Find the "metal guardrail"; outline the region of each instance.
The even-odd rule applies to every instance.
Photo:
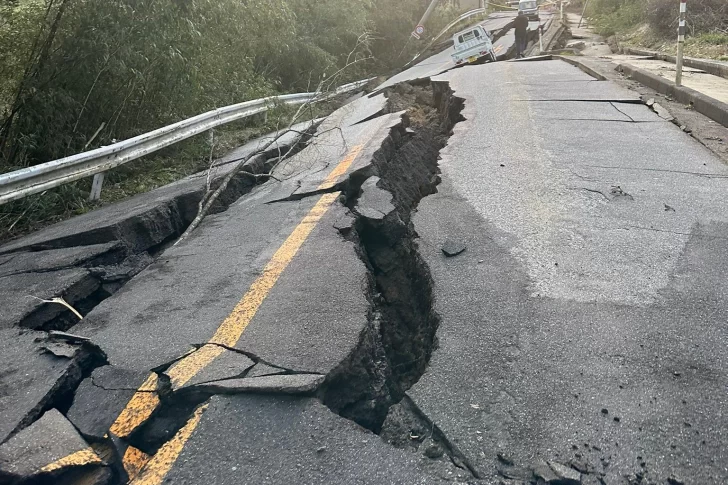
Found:
[[[338,87],[333,93],[316,92],[284,95],[265,98],[216,109],[156,130],[118,143],[9,173],[0,174],[0,205],[15,200],[84,178],[103,173],[113,168],[137,159],[171,145],[219,126],[264,112],[279,104],[295,105],[323,101],[332,97],[361,88],[373,79],[367,79]],[[98,179],[98,192],[102,179]]]

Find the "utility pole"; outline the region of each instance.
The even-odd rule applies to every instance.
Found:
[[[680,7],[677,53],[676,72],[676,86],[681,86],[682,84],[683,59],[685,36],[686,22],[687,0],[681,0]]]
[[[589,0],[586,0],[584,6],[581,18],[579,22],[578,26],[580,29],[586,10],[589,3]]]
[[[432,1],[424,14],[417,27],[415,32],[420,35],[424,32],[424,27],[438,4],[440,0],[432,0]]]

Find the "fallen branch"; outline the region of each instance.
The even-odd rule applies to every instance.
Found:
[[[44,303],[57,304],[61,305],[65,307],[77,316],[79,320],[83,320],[83,316],[72,306],[65,301],[62,297],[58,297],[48,300],[30,295],[28,296]]]
[[[349,61],[345,67],[335,72],[333,76],[323,80],[318,85],[312,100],[301,105],[289,121],[285,129],[277,131],[275,135],[253,153],[238,160],[235,166],[222,180],[219,186],[211,194],[212,163],[207,175],[206,191],[199,203],[198,214],[174,245],[176,246],[189,237],[192,232],[197,229],[203,220],[210,211],[218,199],[225,191],[232,180],[241,173],[252,177],[273,179],[280,182],[273,174],[280,164],[284,162],[294,149],[295,145],[289,148],[285,155],[279,157],[278,162],[265,174],[255,174],[248,171],[243,171],[244,166],[256,157],[264,157],[265,152],[275,143],[285,135],[292,132],[300,133],[292,128],[299,120],[305,111],[315,104],[335,97],[337,93],[335,89],[331,89],[339,80],[346,69],[357,63],[370,59],[370,57],[350,59],[355,52],[369,37],[361,36],[356,47],[349,56]],[[335,127],[313,136],[319,136],[327,132],[341,128]],[[264,163],[265,159],[259,160]]]

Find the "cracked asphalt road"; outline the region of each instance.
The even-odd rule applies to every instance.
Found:
[[[433,78],[429,86],[403,86],[352,102],[322,122],[315,139],[276,170],[277,181],[246,188],[179,246],[165,247],[184,224],[188,182],[124,204],[86,218],[76,235],[67,223],[0,248],[0,280],[9,291],[2,329],[0,483],[135,484],[320,483],[687,484],[718,484],[728,482],[728,376],[725,275],[728,270],[728,168],[703,146],[641,104],[639,96],[558,60],[467,66]],[[15,299],[14,284],[49,299],[73,288],[86,317],[78,323]],[[399,77],[413,80],[442,59],[436,56]],[[445,241],[466,250],[451,258],[442,253]],[[69,270],[93,283],[83,294]]]
[[[594,82],[579,70],[559,60],[465,68],[437,78],[448,81],[456,96],[465,97],[465,118],[442,154],[439,192],[421,202],[415,221],[422,253],[430,267],[435,286],[436,310],[443,320],[438,333],[439,345],[425,374],[407,395],[461,450],[483,477],[528,480],[539,461],[556,461],[581,471],[583,479],[620,483],[724,483],[728,478],[726,466],[726,293],[722,281],[728,249],[725,203],[728,192],[728,170],[712,153],[640,104],[634,104],[635,94],[604,82]],[[443,258],[439,246],[447,239],[461,241],[469,250],[453,260]],[[493,76],[509,81],[492,84]]]

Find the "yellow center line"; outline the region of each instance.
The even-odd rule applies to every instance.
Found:
[[[144,485],[161,484],[171,469],[182,450],[199,423],[207,405],[203,405],[198,408],[188,422],[177,433],[173,438],[162,446],[137,477],[131,479],[130,485]]]
[[[225,319],[208,343],[229,346],[235,346],[271,290],[318,223],[342,192],[323,194],[274,255],[229,316]],[[109,430],[118,437],[127,437],[150,417],[161,401],[156,392],[158,381],[156,374],[151,374],[135,394]],[[167,372],[174,389],[182,386],[224,352],[224,348],[217,345],[205,345],[198,350],[189,354],[174,365]],[[169,455],[176,448],[171,447],[161,456],[159,452],[145,464],[141,464],[145,471],[136,479],[129,473],[134,484],[152,485],[160,483],[166,472],[160,475],[156,472],[146,473],[146,470],[160,470],[165,468]],[[346,157],[334,169],[317,189],[326,190],[334,187],[340,177],[346,173],[363,149],[363,144],[352,148]],[[147,456],[134,453],[125,453],[124,465],[127,470],[136,472],[140,467],[140,462],[147,461]],[[190,422],[186,427],[190,426],[190,434],[197,424]],[[178,454],[187,439],[184,439],[179,449]]]
[[[102,463],[101,459],[91,447],[89,447],[66,456],[41,468],[40,472],[45,473],[49,473],[63,468],[79,466],[84,466],[96,464],[97,465]]]
[[[157,374],[151,374],[138,390],[127,404],[110,428],[110,432],[119,437],[127,437],[141,424],[146,421],[160,402],[156,393],[158,381]]]
[[[122,459],[124,468],[129,477],[136,477],[149,461],[151,457],[142,451],[132,446],[129,446],[126,451]]]

